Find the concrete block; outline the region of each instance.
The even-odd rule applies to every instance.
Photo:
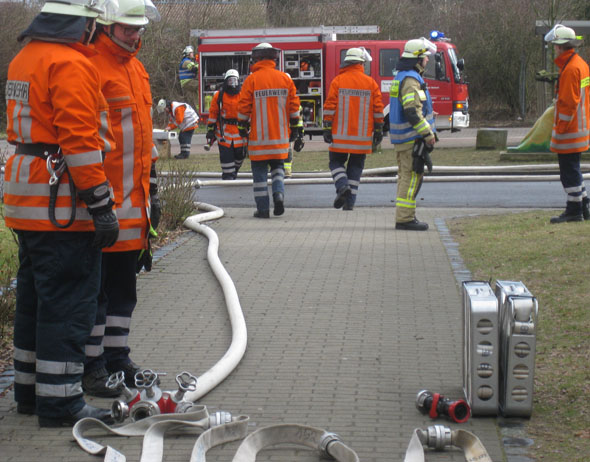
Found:
[[[476,150],[505,150],[507,146],[507,130],[505,129],[484,128],[477,131],[476,144]]]

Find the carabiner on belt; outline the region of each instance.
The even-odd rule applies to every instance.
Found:
[[[49,155],[47,157],[46,164],[48,173],[50,174],[49,185],[52,186],[58,182],[61,176],[65,170],[66,165],[63,156],[59,155],[61,154],[58,150],[58,153]],[[56,165],[56,168],[53,167]]]

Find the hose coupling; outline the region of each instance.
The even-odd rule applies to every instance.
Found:
[[[326,432],[322,436],[320,442],[320,451],[327,456],[331,457],[329,451],[329,447],[332,443],[337,442],[341,442],[341,439],[339,435],[335,433]]]
[[[232,422],[232,413],[225,411],[218,411],[213,414],[209,416],[209,428],[211,428],[230,423]]]
[[[134,422],[156,415],[161,414],[160,409],[157,403],[153,401],[139,401],[131,408],[130,416]]]
[[[440,425],[435,425],[433,426],[429,426],[426,431],[422,430],[421,433],[420,438],[423,444],[437,451],[443,451],[446,447],[450,447],[452,445],[451,430],[450,428]]]

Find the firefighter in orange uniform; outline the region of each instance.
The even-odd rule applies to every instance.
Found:
[[[136,56],[141,46],[140,37],[150,19],[159,19],[158,12],[150,0],[120,0],[118,10],[112,18],[99,17],[99,31],[94,42],[94,47],[98,54],[90,59],[101,75],[102,92],[106,98],[117,147],[105,159],[105,171],[114,189],[116,210],[120,225],[119,237],[115,245],[103,251],[102,262],[101,292],[99,298],[99,307],[95,325],[86,347],[87,357],[82,385],[87,394],[104,397],[117,396],[121,390],[106,388],[106,382],[110,373],[124,370],[126,386],[135,386],[134,377],[139,368],[129,357],[128,339],[132,314],[137,302],[136,287],[136,274],[144,265],[147,271],[151,270],[150,230],[153,234],[160,217],[160,204],[157,188],[156,167],[157,151],[152,140],[151,97],[148,74]]]
[[[160,99],[156,108],[158,113],[166,113],[168,116],[168,124],[165,130],[171,130],[177,128],[180,130],[179,136],[180,154],[173,156],[177,159],[187,159],[190,154],[191,143],[194,132],[198,125],[199,116],[196,112],[189,104],[172,101],[168,101],[164,99]]]
[[[5,225],[15,230],[19,241],[19,263],[14,333],[15,398],[19,414],[36,414],[41,427],[59,427],[72,424],[85,417],[93,417],[112,424],[110,410],[96,408],[85,403],[81,383],[85,354],[85,344],[94,324],[100,284],[101,248],[111,246],[116,242],[119,230],[117,218],[113,210],[112,191],[105,175],[101,151],[109,149],[101,135],[109,131],[107,113],[101,114],[100,76],[87,57],[93,53],[86,45],[94,32],[97,14],[104,5],[84,0],[47,1],[39,14],[17,40],[31,39],[9,64],[6,89],[8,141],[17,147],[5,166]],[[52,165],[53,174],[48,173],[48,165]]]
[[[580,44],[581,40],[577,38],[573,29],[557,24],[545,37],[545,41],[554,44],[556,58],[555,62],[560,70],[559,78],[556,85],[556,97],[554,122],[550,146],[550,150],[557,153],[560,170],[560,178],[567,196],[566,207],[565,211],[560,215],[550,219],[550,223],[577,222],[590,219],[590,201],[588,197],[580,167],[581,153],[589,148],[590,116],[590,81],[588,64],[577,54],[574,47]]]
[[[281,52],[267,43],[262,43],[252,48],[252,72],[243,83],[238,106],[239,133],[244,138],[249,138],[248,151],[251,162],[254,196],[257,209],[253,217],[260,218],[269,218],[270,203],[267,184],[268,169],[271,173],[274,208],[272,213],[276,216],[284,214],[284,160],[288,157],[289,143],[303,137],[302,128],[298,126],[300,118],[300,101],[292,80],[284,73],[275,68]]]
[[[324,141],[330,143],[329,152],[329,165],[336,189],[336,198],[333,204],[336,209],[353,210],[365,161],[366,155],[371,153],[373,144],[378,145],[383,138],[383,106],[381,93],[375,80],[365,74],[363,64],[371,58],[364,48],[352,48],[347,51],[338,76],[332,82],[323,109]]]
[[[240,87],[238,70],[230,69],[225,73],[223,87],[214,94],[210,106],[206,138],[209,146],[217,139],[219,149],[220,161],[222,172],[222,180],[235,180],[245,157],[245,145],[244,140],[240,135],[237,126],[238,122],[237,117]]]

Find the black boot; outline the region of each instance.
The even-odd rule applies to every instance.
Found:
[[[256,218],[269,218],[270,216],[269,210],[263,210],[265,211],[257,210],[256,210],[253,215]]]
[[[569,211],[567,209],[563,213],[558,216],[551,217],[550,222],[551,224],[555,224],[567,222],[582,222],[584,219],[582,213],[577,213]]]
[[[283,214],[284,212],[284,197],[283,193],[279,192],[274,192],[273,195],[274,208],[273,213],[275,216],[279,216]]]
[[[89,417],[97,419],[107,424],[113,424],[114,422],[111,411],[107,409],[98,408],[84,403],[84,406],[81,410],[74,414],[60,417],[45,417],[39,416],[38,420],[40,427],[54,427],[73,426],[78,421],[84,418]]]
[[[582,199],[582,212],[584,220],[590,220],[590,198],[586,197]]]
[[[334,208],[339,209],[343,207],[350,199],[351,193],[350,187],[346,186],[337,191],[336,199],[335,199],[333,204]]]
[[[96,370],[85,373],[82,379],[82,387],[85,393],[92,396],[110,398],[119,396],[121,393],[122,387],[113,388],[107,387],[107,383],[109,375],[105,368],[101,368]]]
[[[175,159],[187,159],[189,157],[189,153],[185,152],[181,152],[180,154],[174,156]]]
[[[412,221],[400,223],[400,222],[396,223],[396,229],[399,230],[424,231],[428,230],[429,227],[427,223],[418,221],[415,217]]]
[[[127,362],[129,363],[112,365],[107,365],[107,368],[111,374],[112,373],[123,371],[125,379],[125,385],[130,388],[135,388],[135,375],[142,370],[139,366],[132,361]],[[160,383],[158,378],[157,384]]]

